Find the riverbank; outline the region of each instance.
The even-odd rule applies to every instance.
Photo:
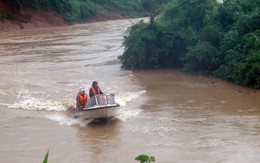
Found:
[[[0,21],[0,32],[5,32],[23,29],[43,28],[45,27],[64,26],[68,25],[59,15],[54,12],[50,11],[43,10],[39,9],[25,8],[26,9],[21,9],[21,11],[19,15],[17,15],[15,20],[4,19]]]
[[[23,29],[45,28],[50,27],[66,26],[71,25],[65,21],[62,17],[62,16],[53,11],[41,9],[27,8],[21,8],[19,13],[14,13],[9,6],[4,3],[3,0],[0,0],[0,33],[5,32],[18,30]],[[109,20],[122,19],[123,17],[121,13],[116,11],[113,12],[105,16],[101,15],[94,15],[88,18],[84,23],[94,22],[101,21]]]
[[[18,30],[25,29],[44,28],[51,27],[66,26],[70,25],[62,16],[54,11],[42,9],[26,8],[20,8],[20,12],[16,13],[12,10],[12,7],[5,4],[3,0],[0,0],[0,33],[5,32]],[[130,18],[126,15],[123,15],[123,14],[116,10],[110,9],[110,13],[106,14],[108,15],[94,14],[83,21],[80,22],[83,23],[88,23],[101,21],[112,20],[127,18]]]
[[[4,3],[3,0],[0,0],[0,34],[1,32],[5,32],[12,31],[21,29],[40,28],[47,27],[60,26],[64,26],[68,25],[63,19],[61,16],[56,13],[55,12],[41,9],[26,8],[22,8],[21,7],[20,12],[16,13],[12,11],[11,7]]]

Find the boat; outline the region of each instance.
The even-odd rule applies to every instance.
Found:
[[[101,95],[96,95],[92,97],[89,98],[87,103],[86,107],[83,108],[74,112],[74,118],[94,119],[97,119],[110,118],[115,116],[118,115],[119,109],[119,104],[115,102],[115,95],[113,94],[108,95],[106,94],[99,94]]]

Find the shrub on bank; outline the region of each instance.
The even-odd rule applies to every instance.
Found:
[[[152,10],[153,10],[162,4],[167,2],[171,0],[164,0],[161,2],[158,0],[123,0],[125,1],[119,0],[58,0],[43,0],[45,1],[39,0],[11,0],[13,1],[6,0],[2,0],[9,6],[11,6],[14,12],[19,12],[20,8],[25,7],[29,7],[39,9],[46,9],[55,11],[59,14],[69,23],[73,23],[83,21],[89,17],[97,14],[105,16],[111,12],[116,11],[120,12],[123,15],[131,17],[136,16],[143,16],[148,14]]]
[[[154,14],[149,23],[140,22],[136,25],[132,26],[124,40],[125,51],[120,58],[122,62],[122,67],[127,68],[176,68],[180,70],[197,74],[212,75],[228,80],[241,85],[249,86],[255,88],[260,88],[260,28],[260,18],[259,13],[260,1],[250,0],[227,0],[222,4],[217,3],[213,0],[176,0],[167,4],[162,11],[152,13]]]

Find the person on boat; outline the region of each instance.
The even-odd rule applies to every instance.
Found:
[[[89,91],[89,96],[92,97],[95,95],[103,94],[103,93],[100,88],[99,89],[98,82],[97,81],[93,81],[92,86]]]
[[[86,107],[87,101],[88,100],[87,95],[85,92],[85,89],[84,88],[80,88],[80,89],[77,95],[76,99],[76,103],[77,109],[84,109],[82,108]]]

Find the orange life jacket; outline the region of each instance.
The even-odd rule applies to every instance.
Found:
[[[87,99],[87,95],[86,94],[82,95],[79,93],[78,92],[79,100],[80,105],[86,105]]]
[[[98,91],[96,92],[95,88],[93,86],[91,87],[93,95],[98,94],[100,94],[100,88],[98,86]]]

